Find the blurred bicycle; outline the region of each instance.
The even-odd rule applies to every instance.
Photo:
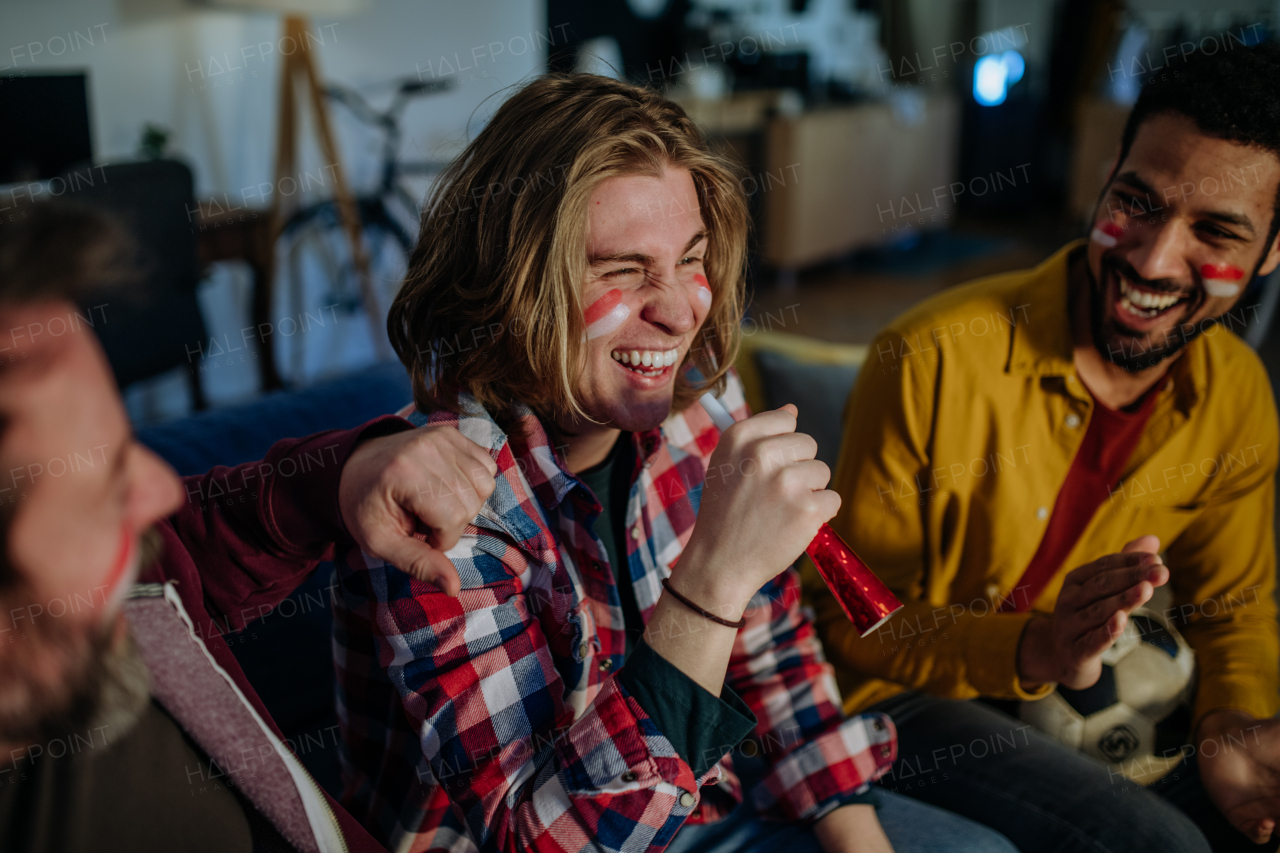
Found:
[[[378,316],[370,318],[371,345],[376,359],[385,358],[387,349],[382,331],[390,305],[401,285],[416,236],[420,205],[409,181],[428,179],[442,172],[448,161],[401,159],[401,117],[411,101],[451,90],[450,80],[423,81],[411,77],[397,82],[394,94],[386,110],[377,110],[356,90],[336,83],[325,86],[324,97],[345,107],[361,124],[373,128],[382,135],[377,184],[373,190],[354,194],[369,277],[372,284]],[[277,240],[277,293],[286,294],[298,314],[329,311],[352,315],[368,312],[361,294],[360,277],[342,221],[336,198],[327,198],[300,207],[286,221]],[[295,383],[306,373],[305,340],[294,335],[289,370]],[[319,282],[325,289],[318,300],[307,297]]]

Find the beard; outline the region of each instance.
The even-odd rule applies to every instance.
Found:
[[[1118,265],[1104,255],[1101,268],[1101,280],[1096,280],[1086,265],[1090,288],[1090,329],[1093,342],[1097,350],[1106,360],[1129,373],[1136,373],[1152,367],[1176,355],[1202,333],[1207,323],[1184,324],[1180,323],[1167,333],[1163,344],[1144,348],[1141,343],[1146,334],[1135,332],[1122,325],[1113,317],[1107,317],[1107,291],[1105,283],[1109,273],[1120,272]],[[1138,276],[1130,275],[1131,280],[1141,280]]]
[[[150,697],[150,676],[121,612],[110,618],[94,622],[37,614],[25,632],[6,648],[0,645],[0,744],[19,746],[40,744],[76,732],[106,726],[104,737],[112,741],[127,733]],[[24,610],[36,600],[27,584],[20,581],[0,596],[0,608],[7,612]],[[155,530],[145,531],[139,548],[140,565],[147,565],[159,556],[160,538]]]

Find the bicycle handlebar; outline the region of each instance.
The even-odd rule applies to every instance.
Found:
[[[410,94],[419,95],[432,94],[446,91],[452,88],[451,80],[437,80],[429,82],[405,80],[400,83],[399,92],[403,94]]]
[[[396,91],[396,96],[386,111],[380,112],[373,108],[363,96],[353,88],[337,83],[329,83],[324,88],[324,93],[329,99],[342,103],[362,121],[368,124],[387,126],[394,123],[396,114],[400,112],[408,98],[441,93],[452,89],[452,81],[446,79],[429,81],[406,79],[401,81]]]

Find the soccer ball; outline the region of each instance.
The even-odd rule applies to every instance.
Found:
[[[1124,632],[1102,656],[1102,675],[1093,686],[1077,691],[1061,687],[1044,699],[1020,703],[1019,717],[1056,740],[1109,764],[1114,771],[1143,784],[1149,784],[1164,775],[1182,759],[1181,747],[1189,740],[1189,704],[1194,691],[1194,652],[1168,620],[1155,611],[1139,607],[1130,616]]]

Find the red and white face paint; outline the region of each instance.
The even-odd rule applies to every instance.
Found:
[[[1245,274],[1243,269],[1230,264],[1206,264],[1199,267],[1205,289],[1209,295],[1217,297],[1233,297],[1239,294]]]
[[[695,274],[694,279],[698,286],[696,293],[697,297],[704,308],[709,308],[712,302],[713,296],[709,286],[708,278],[701,274]]]
[[[591,304],[584,312],[584,319],[586,323],[586,341],[611,333],[621,327],[631,315],[631,308],[623,302],[622,290],[613,289],[606,292]]]
[[[1114,248],[1124,233],[1124,228],[1113,222],[1106,222],[1094,228],[1091,233],[1090,239],[1105,248]]]
[[[129,524],[124,524],[121,531],[122,539],[111,568],[104,580],[105,589],[103,596],[106,603],[106,613],[113,613],[124,599],[126,593],[132,586],[137,577],[139,569],[138,561],[139,551],[137,537]]]

